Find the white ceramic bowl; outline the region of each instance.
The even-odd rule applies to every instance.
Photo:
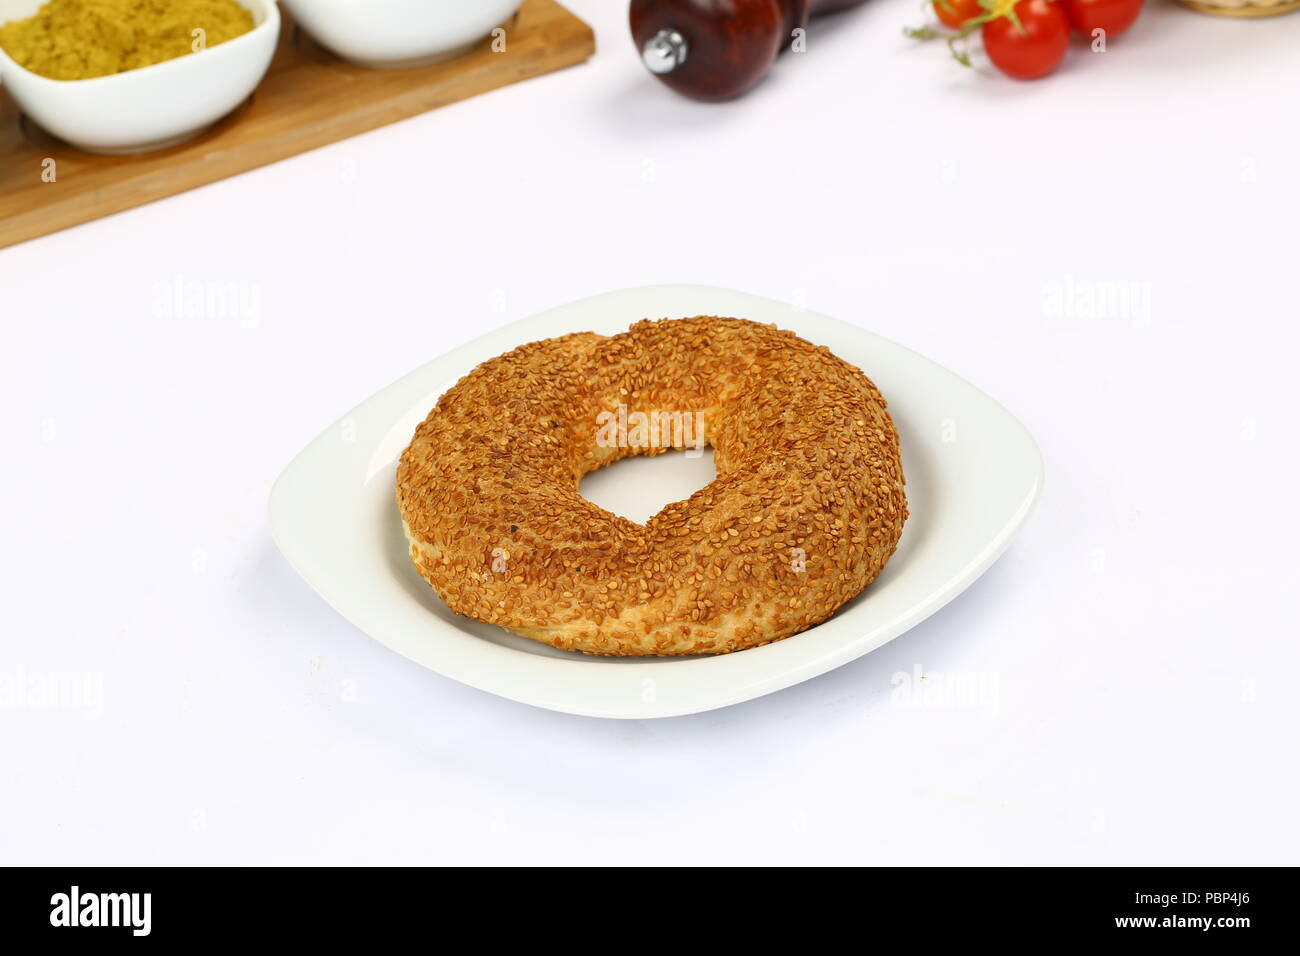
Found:
[[[171,146],[201,133],[246,100],[265,74],[278,41],[280,15],[275,0],[236,0],[251,13],[256,24],[250,32],[200,52],[125,72],[84,80],[54,80],[26,70],[0,50],[0,83],[28,116],[49,133],[87,151],[103,153],[132,153]],[[29,17],[44,0],[0,0],[0,23]]]
[[[313,38],[339,56],[362,66],[385,69],[412,67],[461,55],[488,35],[517,11],[523,0],[323,0],[283,0],[293,17]]]

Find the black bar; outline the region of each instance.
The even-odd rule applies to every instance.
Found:
[[[858,934],[873,948],[899,932],[915,935],[916,942],[1002,940],[1157,940],[1178,945],[1198,939],[1229,943],[1290,932],[1289,900],[1296,873],[1290,869],[1165,868],[1157,869],[934,869],[840,870],[820,874],[755,870],[632,871],[543,870],[505,874],[440,873],[409,869],[49,869],[5,869],[0,911],[8,942],[34,938],[47,943],[74,934],[79,942],[160,940],[214,943],[281,939],[300,944],[370,939],[374,928],[423,934],[470,919],[493,934],[532,927],[557,942],[569,915],[625,923],[622,931],[638,937],[661,932],[681,942],[687,927],[711,911],[731,932],[760,938],[784,928],[820,935]],[[81,912],[69,920],[74,885]],[[112,922],[118,926],[72,926],[71,922]],[[482,922],[484,905],[495,912],[486,928]]]

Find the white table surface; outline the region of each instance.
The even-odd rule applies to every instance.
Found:
[[[150,863],[1296,863],[1297,629],[1288,607],[1297,590],[1297,206],[1300,202],[1300,15],[1247,23],[1202,17],[1160,0],[1103,56],[1076,47],[1060,73],[1031,85],[966,71],[899,33],[918,18],[913,0],[878,0],[810,33],[808,54],[787,57],[762,87],[740,103],[707,107],[674,97],[644,75],[629,44],[622,1],[570,0],[597,30],[599,52],[589,64],[439,110],[209,187],[0,252],[0,485],[6,505],[0,557],[6,619],[0,631],[0,862],[67,864]],[[512,319],[602,290],[658,282],[704,282],[792,300],[882,333],[949,366],[1005,403],[1037,435],[1047,462],[1046,495],[1008,554],[964,596],[906,636],[843,669],[764,699],[704,715],[641,723],[574,718],[500,700],[419,669],[347,625],[296,577],[269,540],[265,501],[277,472],[321,428],[413,366]],[[156,287],[235,282],[259,296],[256,316],[166,317]],[[1083,294],[1120,282],[1140,295],[1102,315],[1052,305],[1054,290]],[[930,687],[981,691],[908,700],[894,684],[919,667]],[[48,704],[35,694],[61,675],[84,675],[83,695]]]

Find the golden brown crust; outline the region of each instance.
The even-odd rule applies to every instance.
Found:
[[[528,344],[480,365],[441,397],[402,456],[397,473],[397,496],[415,565],[452,610],[563,649],[605,655],[673,655],[730,652],[780,639],[820,623],[875,578],[894,551],[907,515],[897,435],[882,396],[862,371],[791,333],[737,318],[699,317],[639,322],[612,338],[585,332]],[[714,447],[717,479],[686,500],[668,505],[643,526],[605,511],[580,496],[582,475],[629,454],[657,454],[667,447],[611,447],[597,417],[623,404],[627,413],[702,413],[707,442]],[[690,442],[690,428],[660,438],[679,447]]]

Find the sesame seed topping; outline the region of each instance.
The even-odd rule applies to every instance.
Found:
[[[732,652],[778,640],[818,624],[874,580],[896,548],[907,513],[898,438],[883,397],[862,371],[787,331],[733,317],[642,321],[614,337],[584,332],[528,344],[479,365],[447,392],[417,429],[397,468],[397,498],[416,568],[455,613],[497,625],[559,648],[601,655],[672,655]],[[640,447],[599,442],[597,417],[623,404],[629,414],[702,414],[704,441],[713,447],[717,479],[687,499],[668,505],[643,525],[604,511],[580,495],[582,475],[625,457],[688,447],[680,429],[668,446]]]

